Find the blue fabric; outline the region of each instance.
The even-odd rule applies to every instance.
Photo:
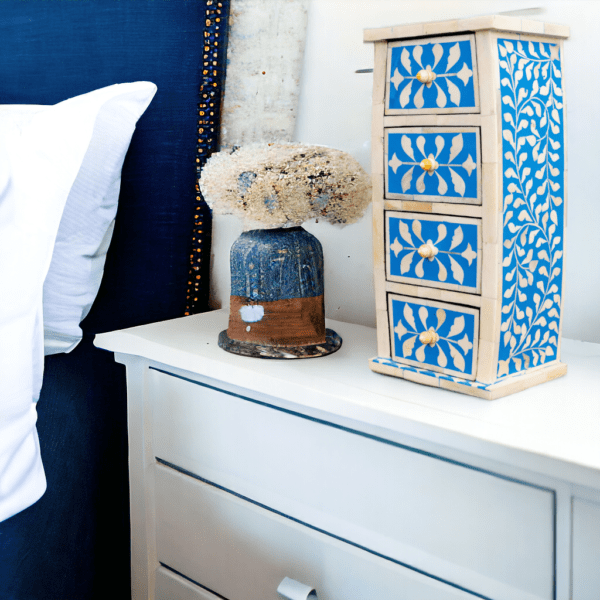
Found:
[[[92,347],[92,334],[182,316],[185,310],[195,197],[199,89],[201,83],[207,1],[197,0],[26,0],[3,0],[0,9],[0,104],[50,104],[115,83],[143,80],[155,82],[159,89],[151,105],[139,122],[124,164],[118,214],[102,285],[92,310],[83,323],[84,341],[71,353],[47,357],[44,384],[38,406],[41,449],[49,489],[38,503],[0,524],[0,600],[74,600],[130,598],[125,368],[115,363],[112,355]],[[221,22],[226,25],[228,2],[223,0]]]
[[[206,3],[193,0],[130,0],[126,2],[111,0],[46,1],[42,0],[3,0],[0,12],[0,104],[50,104],[115,83],[145,80],[154,82],[159,88],[154,100],[139,122],[124,164],[118,216],[112,244],[108,254],[103,282],[96,301],[83,327],[84,331],[96,333],[180,316],[184,314],[195,195],[195,164],[199,94]]]
[[[47,491],[36,504],[0,524],[0,599],[5,600],[53,600],[122,599],[130,597],[127,447],[125,373],[124,367],[114,362],[112,354],[92,347],[92,336],[86,336],[71,354],[56,354],[46,358],[45,377],[38,406],[38,431],[48,486]]]

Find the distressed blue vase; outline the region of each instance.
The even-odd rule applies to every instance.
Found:
[[[248,231],[242,233],[232,246],[230,255],[231,273],[231,289],[229,326],[226,332],[222,332],[219,343],[224,349],[234,353],[273,358],[297,358],[327,354],[338,349],[342,341],[333,331],[325,329],[324,306],[323,258],[322,246],[317,238],[300,227]]]

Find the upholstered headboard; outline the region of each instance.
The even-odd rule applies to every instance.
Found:
[[[220,88],[212,86],[221,80],[221,62],[226,42],[226,2],[213,0],[171,0],[120,2],[109,0],[54,1],[36,0],[4,0],[0,14],[0,104],[51,104],[110,84],[134,81],[153,81],[159,88],[151,105],[138,124],[123,170],[118,219],[99,296],[87,320],[85,330],[94,333],[183,315],[185,308],[195,203],[196,159],[207,152],[198,153],[199,139],[204,147],[211,142],[210,131],[198,132],[200,117],[201,86],[217,92],[209,111],[218,113]],[[221,15],[206,14],[220,9]]]
[[[145,80],[156,83],[158,92],[137,126],[123,168],[118,213],[100,290],[92,309],[82,324],[85,339],[70,353],[46,357],[44,382],[38,406],[38,429],[48,489],[39,502],[0,524],[0,596],[3,600],[128,598],[129,552],[125,375],[121,366],[114,363],[112,356],[91,346],[91,340],[96,333],[168,319],[207,308],[210,216],[196,188],[198,170],[217,145],[226,48],[229,0],[3,0],[0,11],[0,104],[52,104],[111,84]]]

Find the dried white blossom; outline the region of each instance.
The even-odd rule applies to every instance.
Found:
[[[275,144],[255,144],[242,147],[232,152],[220,152],[212,155],[201,171],[200,189],[208,205],[218,214],[235,214],[260,228],[270,228],[300,225],[304,222],[313,218],[326,220],[332,223],[345,224],[357,221],[363,214],[371,198],[370,178],[355,159],[345,152],[321,146],[279,143]]]

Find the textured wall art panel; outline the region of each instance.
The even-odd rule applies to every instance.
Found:
[[[509,375],[556,359],[560,326],[563,270],[564,214],[565,183],[564,178],[564,124],[559,44],[498,39],[502,105],[504,231],[503,268],[503,292],[498,377]]]
[[[227,80],[222,110],[221,148],[229,148],[238,145],[269,141],[290,141],[293,135],[296,119],[307,22],[308,0],[232,0],[227,59]]]
[[[388,88],[387,107],[388,112],[451,112],[460,108],[464,112],[474,112],[479,107],[476,77],[476,61],[473,35],[453,37],[451,41],[446,41],[444,37],[427,41],[390,43],[388,62],[387,83]]]

